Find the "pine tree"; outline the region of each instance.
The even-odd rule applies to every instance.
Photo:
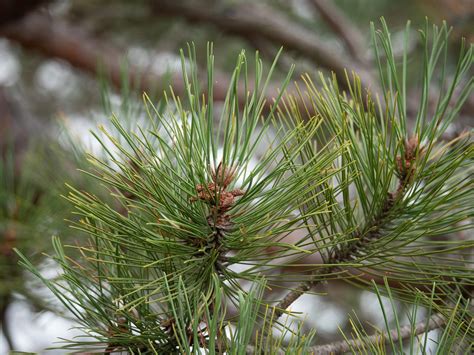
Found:
[[[64,349],[79,351],[126,352],[137,354],[211,353],[304,353],[410,353],[427,350],[427,338],[418,342],[416,336],[438,328],[437,353],[468,353],[472,348],[472,240],[458,238],[456,233],[472,227],[474,193],[472,175],[474,154],[471,132],[466,132],[446,142],[444,134],[472,91],[472,45],[462,43],[458,63],[452,69],[446,58],[449,30],[446,25],[420,30],[424,51],[419,108],[415,118],[407,114],[406,82],[410,63],[406,53],[399,64],[393,56],[389,30],[382,20],[382,30],[371,29],[380,74],[380,92],[364,88],[356,73],[346,74],[347,88],[340,90],[335,77],[313,79],[307,74],[297,96],[284,92],[292,77],[290,72],[273,103],[265,102],[265,92],[276,63],[265,73],[257,53],[253,68],[244,52],[239,55],[224,105],[215,108],[212,95],[214,82],[212,45],[208,46],[207,98],[200,87],[193,45],[188,47],[189,63],[183,55],[183,79],[186,95],[178,98],[170,88],[159,105],[144,93],[143,106],[149,121],[130,129],[114,114],[110,119],[111,127],[95,135],[103,148],[103,156],[89,156],[88,174],[109,190],[109,199],[71,185],[68,197],[80,219],[72,227],[88,235],[88,241],[72,247],[53,237],[54,259],[64,271],[59,279],[45,279],[29,259],[20,254],[21,264],[42,280],[77,321],[87,337],[65,340]],[[342,334],[341,342],[320,345],[316,331],[304,332],[301,323],[295,327],[287,316],[293,303],[302,295],[337,279],[376,293],[387,328],[369,336],[354,313],[351,334]],[[409,322],[402,325],[396,299],[410,305]],[[418,308],[427,308],[428,317],[420,320],[416,317]],[[309,255],[317,259],[301,272],[301,265]],[[248,94],[244,102],[239,101],[238,90],[242,87]],[[388,311],[395,315],[394,327],[386,320]],[[391,307],[383,305],[382,296],[388,297]],[[252,86],[249,72],[255,71]]]

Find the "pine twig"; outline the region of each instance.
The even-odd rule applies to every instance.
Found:
[[[418,322],[413,326],[409,324],[403,326],[398,329],[394,329],[362,338],[346,341],[339,341],[327,344],[315,346],[309,349],[309,353],[320,355],[333,354],[331,355],[341,354],[352,351],[354,349],[364,348],[364,344],[380,344],[381,342],[388,343],[390,339],[394,342],[401,340],[399,339],[405,340],[411,337],[425,333],[437,329],[441,328],[446,324],[446,320],[440,313],[436,313],[428,319]]]
[[[379,235],[380,225],[376,225],[375,221],[381,221],[383,216],[387,214],[390,209],[384,209],[382,211],[365,229],[366,230],[374,229],[364,236],[359,232],[354,236],[355,241],[349,244],[348,248],[344,248],[337,251],[327,260],[326,264],[338,264],[346,261],[368,241],[376,239]],[[324,277],[318,278],[316,277],[331,273],[339,267],[336,265],[332,265],[320,269],[312,275],[315,279],[301,283],[300,285],[288,293],[275,307],[275,319],[278,319],[292,303],[293,303],[301,296],[324,281]],[[386,202],[390,201],[392,197],[388,197]],[[399,191],[400,187],[396,190]]]
[[[300,285],[288,293],[275,307],[275,319],[279,318],[291,304],[295,302],[298,298],[325,280],[325,277],[317,278],[317,276],[322,276],[330,273],[337,269],[339,264],[347,261],[366,245],[380,237],[380,231],[395,203],[402,198],[414,175],[416,154],[417,149],[420,153],[424,150],[419,147],[418,137],[414,136],[405,143],[405,152],[404,157],[396,156],[396,164],[395,168],[398,176],[398,186],[395,192],[388,193],[381,209],[363,229],[356,232],[352,239],[354,239],[347,247],[336,250],[327,260],[326,263],[331,265],[320,269],[312,275],[315,279],[301,283]]]
[[[380,344],[381,342],[388,343],[390,339],[394,342],[398,342],[400,339],[403,341],[415,336],[426,333],[433,330],[439,329],[446,325],[446,320],[440,313],[436,313],[429,318],[421,321],[417,323],[413,326],[409,324],[403,326],[398,329],[393,329],[362,338],[346,341],[339,341],[311,347],[307,349],[308,354],[321,355],[334,355],[347,353],[355,349],[363,348],[365,344]],[[249,345],[246,352],[248,355],[256,353],[256,347]],[[278,349],[275,354],[286,354],[282,349]]]

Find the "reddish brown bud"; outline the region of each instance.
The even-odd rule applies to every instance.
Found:
[[[231,225],[230,216],[226,213],[231,209],[235,202],[236,197],[245,195],[245,191],[239,189],[235,189],[231,191],[227,191],[228,186],[231,184],[235,177],[235,167],[228,168],[221,163],[219,163],[218,167],[209,173],[210,174],[212,181],[206,185],[200,184],[196,185],[197,196],[190,197],[190,202],[194,202],[200,200],[208,204],[210,208],[210,213],[207,219],[208,223],[218,229],[224,230],[229,229]]]
[[[403,180],[410,179],[413,177],[416,166],[416,157],[423,153],[424,148],[419,146],[419,139],[417,135],[413,135],[409,140],[405,140],[404,145],[404,154],[403,159],[400,155],[395,158],[397,175]]]

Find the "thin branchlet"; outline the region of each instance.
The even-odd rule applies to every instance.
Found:
[[[331,266],[322,267],[312,274],[312,279],[302,283],[286,295],[275,307],[275,319],[278,319],[285,312],[287,308],[301,296],[325,280],[325,276],[331,273],[338,268],[338,265],[349,261],[363,251],[365,247],[382,236],[381,231],[384,225],[389,222],[389,216],[397,201],[402,200],[408,186],[412,183],[415,172],[416,162],[417,156],[416,151],[420,152],[424,150],[419,145],[418,137],[414,136],[404,143],[405,149],[403,159],[399,156],[396,157],[395,171],[398,178],[398,185],[395,191],[388,193],[379,211],[363,228],[356,231],[352,234],[350,242],[343,246],[335,249],[325,262]]]

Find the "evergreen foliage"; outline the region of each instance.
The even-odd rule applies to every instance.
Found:
[[[452,69],[446,58],[449,30],[446,25],[420,31],[424,48],[420,106],[414,120],[407,111],[406,83],[409,60],[406,55],[398,64],[392,53],[389,30],[382,20],[382,30],[371,29],[380,73],[380,92],[365,91],[356,74],[347,75],[348,90],[339,89],[335,78],[305,76],[298,97],[284,94],[292,73],[281,85],[281,95],[267,108],[264,94],[275,65],[265,74],[257,53],[253,69],[244,53],[239,54],[224,106],[215,108],[212,96],[214,79],[212,46],[208,46],[207,97],[201,91],[193,46],[188,46],[189,66],[183,54],[183,79],[187,95],[178,98],[171,89],[159,105],[144,94],[143,101],[148,123],[127,128],[117,115],[110,118],[111,127],[94,134],[103,147],[103,156],[88,156],[90,165],[85,172],[110,191],[108,199],[72,186],[66,198],[73,204],[79,220],[71,225],[90,237],[79,245],[68,245],[53,237],[54,259],[64,271],[58,279],[46,279],[27,257],[20,255],[21,264],[41,279],[76,319],[85,336],[64,341],[65,350],[167,354],[178,353],[377,353],[426,352],[428,340],[417,341],[415,335],[440,328],[437,347],[439,353],[472,351],[472,240],[456,238],[454,233],[472,228],[474,192],[472,177],[474,153],[470,131],[446,142],[442,137],[472,91],[472,45],[462,44],[458,64]],[[318,285],[333,280],[344,280],[390,298],[397,325],[369,336],[353,315],[353,333],[344,335],[344,342],[319,346],[316,330],[306,334],[284,320],[294,301]],[[393,300],[400,300],[412,305],[408,326],[399,322]],[[319,255],[321,262],[305,266],[311,271],[300,273],[301,260],[308,255]],[[272,291],[282,291],[287,280],[298,283],[276,301],[267,295]],[[417,309],[423,307],[429,311],[427,319],[416,319]],[[248,94],[244,103],[239,101],[237,93],[241,85]],[[299,240],[287,242],[291,234],[298,233]],[[429,110],[434,94],[436,102],[433,114]],[[390,311],[380,302],[383,315]]]

